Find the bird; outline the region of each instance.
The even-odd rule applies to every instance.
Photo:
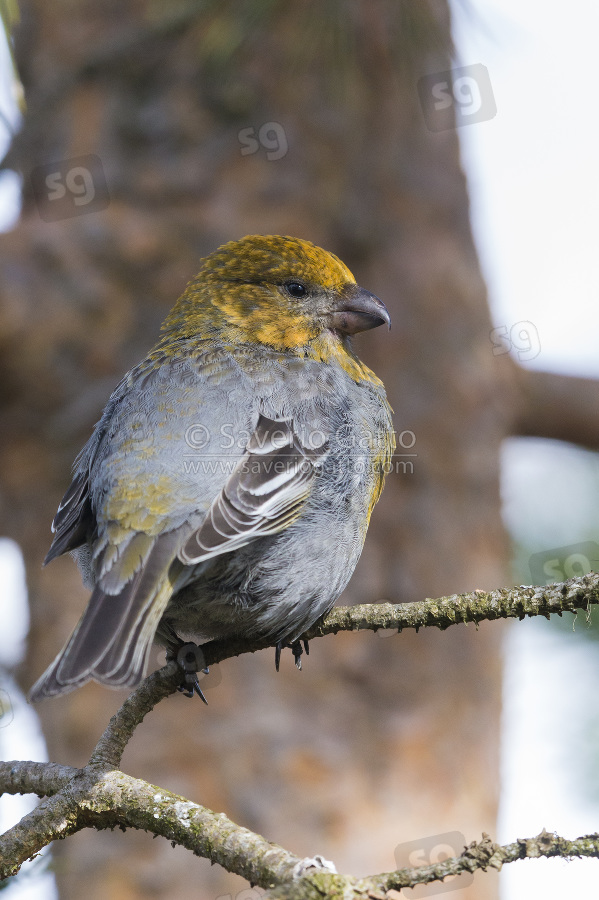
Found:
[[[358,357],[351,346],[352,335],[392,322],[382,300],[360,286],[340,258],[302,238],[277,235],[250,235],[226,243],[202,260],[200,269],[164,321],[158,343],[119,383],[73,466],[73,478],[52,523],[53,539],[44,564],[70,551],[92,596],[66,645],[30,690],[30,700],[63,694],[92,680],[112,687],[137,686],[144,676],[154,640],[181,662],[180,650],[204,640],[236,638],[276,647],[277,670],[282,647],[290,646],[301,669],[301,635],[334,605],[358,563],[373,508],[379,498],[395,447],[391,411],[382,382]]]

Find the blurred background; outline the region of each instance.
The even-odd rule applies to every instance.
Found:
[[[599,537],[596,508],[599,436],[598,275],[595,261],[598,141],[593,86],[599,12],[589,0],[574,0],[566,13],[533,0],[529,4],[432,0],[164,0],[133,3],[21,0],[13,27],[15,59],[26,103],[22,114],[9,51],[2,47],[0,125],[5,150],[0,186],[0,563],[0,751],[2,758],[49,759],[82,766],[110,716],[127,695],[94,685],[31,709],[22,697],[68,637],[88,597],[68,557],[41,571],[52,517],[69,480],[70,467],[117,381],[153,344],[164,316],[206,255],[224,241],[250,233],[284,233],[308,239],[335,252],[390,309],[394,329],[359,336],[355,348],[386,384],[400,438],[395,466],[373,518],[362,560],[341,602],[403,602],[478,588],[557,581],[598,567]],[[599,723],[593,696],[599,662],[593,621],[567,619],[457,626],[443,633],[338,635],[315,642],[301,675],[287,658],[276,676],[271,651],[226,662],[206,680],[207,709],[177,696],[163,703],[138,730],[124,757],[123,769],[221,812],[301,855],[322,853],[342,870],[364,875],[455,851],[485,831],[504,842],[554,829],[570,838],[597,830]],[[54,847],[5,887],[10,900],[174,898],[186,893],[207,900],[258,898],[244,881],[145,834],[86,831]],[[456,900],[592,895],[597,861],[534,860],[409,893],[413,897],[448,893]],[[0,805],[3,829],[23,815],[28,799],[6,798]]]

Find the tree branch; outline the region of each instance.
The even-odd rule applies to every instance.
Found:
[[[519,392],[519,398],[512,433],[516,435],[538,437],[565,441],[581,445],[593,450],[599,450],[599,419],[596,412],[599,407],[599,380],[525,369],[516,364],[515,371]]]
[[[118,768],[125,749],[136,728],[159,701],[174,693],[181,681],[181,671],[174,661],[147,677],[127,699],[111,719],[106,729],[95,748],[89,761],[89,765],[102,765],[108,768]]]
[[[434,865],[400,869],[394,872],[359,879],[349,876],[318,873],[301,880],[291,881],[271,889],[265,896],[269,900],[321,900],[325,896],[355,900],[399,900],[397,893],[403,888],[440,881],[449,876],[458,876],[466,872],[473,873],[480,869],[484,871],[490,867],[500,871],[503,865],[524,858],[559,857],[568,859],[586,857],[599,858],[599,834],[583,836],[571,841],[545,830],[535,837],[524,839],[502,846],[495,844],[486,833],[480,842],[473,842],[466,847],[460,856],[449,858],[440,863]]]
[[[232,822],[223,814],[215,813],[182,797],[115,770],[107,770],[99,766],[87,766],[73,774],[59,792],[41,804],[0,838],[0,879],[16,874],[23,862],[32,857],[53,840],[62,839],[86,827],[104,828],[131,827],[159,835],[246,878],[253,883],[267,887],[289,880],[301,860],[277,845]],[[4,781],[7,768],[20,768],[21,781],[26,785],[29,781],[24,770],[26,766],[52,766],[52,764],[2,763],[0,767],[0,782]]]
[[[53,763],[13,760],[15,761],[0,762],[0,789],[2,793],[13,794],[22,794],[33,793],[40,797],[50,796],[61,790],[80,770],[76,768]]]
[[[365,604],[349,607],[336,607],[301,636],[306,641],[341,631],[397,629],[398,633],[407,628],[418,630],[422,627],[435,627],[444,630],[452,625],[511,618],[521,619],[541,615],[547,618],[552,614],[560,615],[564,612],[588,611],[591,605],[599,603],[599,575],[593,574],[546,586],[522,586],[486,592],[479,590],[469,593],[402,604]],[[208,641],[202,647],[208,666],[234,656],[263,649],[269,644],[239,640]]]
[[[12,761],[0,764],[0,792],[31,793],[48,798],[0,838],[0,879],[15,874],[25,860],[37,854],[46,844],[85,828],[132,827],[160,835],[271,891],[273,897],[306,897],[334,893],[385,900],[388,892],[489,866],[496,868],[525,856],[599,856],[599,834],[568,840],[544,832],[538,836],[499,848],[488,836],[464,849],[463,855],[432,866],[401,870],[360,880],[347,876],[331,875],[322,859],[303,860],[224,817],[174,794],[129,776],[118,770],[125,746],[141,721],[161,699],[174,692],[180,680],[180,670],[171,662],[144,680],[110,721],[85,768],[77,769],[54,764]],[[302,636],[311,639],[344,630],[415,629],[433,626],[443,629],[455,624],[509,618],[586,611],[599,601],[599,575],[592,574],[545,587],[523,586],[488,592],[481,591],[406,604],[383,604],[336,608]],[[258,650],[265,645],[243,641],[212,641],[202,645],[207,661],[212,664],[238,654]],[[299,883],[297,879],[311,868],[322,869]],[[386,900],[398,900],[391,894]]]

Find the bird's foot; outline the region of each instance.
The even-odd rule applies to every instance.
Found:
[[[184,643],[178,638],[178,646],[173,644],[167,648],[166,660],[174,660],[182,670],[184,674],[182,683],[176,689],[191,699],[196,693],[207,706],[207,701],[201,689],[197,676],[198,670],[209,675],[209,670],[201,646],[191,642]]]
[[[283,648],[290,648],[293,653],[296,668],[301,671],[302,667],[301,656],[305,650],[306,655],[309,655],[309,644],[307,640],[302,641],[297,640],[291,643],[284,643],[283,641],[279,641],[276,645],[275,650],[275,664],[276,670],[278,673],[280,663],[281,653]]]

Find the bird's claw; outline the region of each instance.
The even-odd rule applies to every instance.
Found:
[[[177,689],[181,693],[190,698],[197,694],[203,702],[207,705],[207,701],[201,689],[197,676],[197,672],[201,671],[205,674],[209,673],[204,654],[200,646],[192,642],[188,642],[180,645],[176,652],[173,650],[167,652],[167,658],[174,659],[183,671],[184,677],[182,682]]]
[[[186,674],[184,682],[177,687],[177,691],[189,698],[193,697],[195,692],[205,704],[208,705],[208,702],[199,684],[197,677],[192,680],[192,676]]]
[[[275,665],[277,673],[279,670],[282,648],[287,647],[291,649],[294,657],[295,666],[300,671],[302,668],[301,656],[305,650],[306,655],[309,655],[309,644],[307,640],[302,641],[298,640],[291,643],[278,642],[275,647]]]

